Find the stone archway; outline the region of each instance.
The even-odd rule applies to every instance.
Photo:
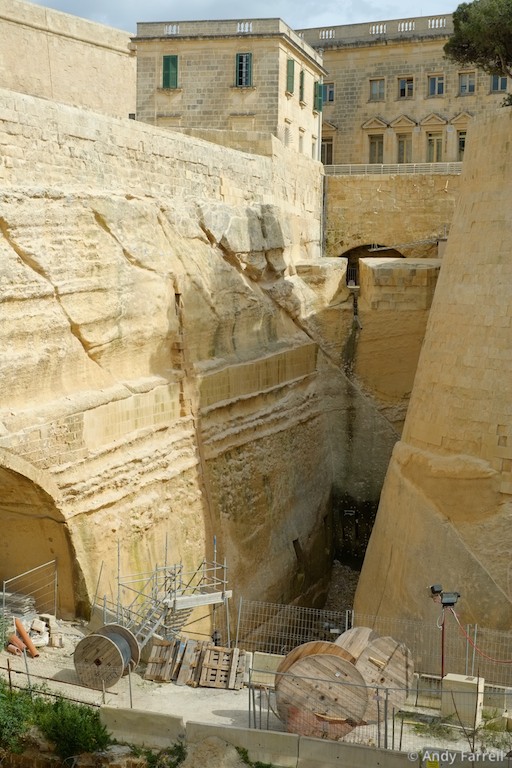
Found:
[[[360,259],[370,257],[404,258],[403,254],[399,252],[396,248],[383,245],[373,244],[366,244],[364,245],[356,246],[343,253],[339,254],[339,256],[347,259],[347,267],[346,280],[348,286],[359,285],[359,263]]]
[[[57,559],[58,577],[57,607],[60,617],[70,618],[76,615],[78,584],[81,577],[73,553],[67,524],[55,501],[58,494],[57,488],[50,478],[20,458],[0,450],[0,581],[9,579],[52,560]]]

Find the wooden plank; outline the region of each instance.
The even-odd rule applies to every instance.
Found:
[[[186,685],[190,677],[193,673],[191,665],[194,660],[198,642],[194,640],[188,640],[177,679],[176,684],[180,686]]]
[[[227,685],[227,689],[234,689],[235,685],[237,670],[239,659],[239,649],[235,647],[232,651],[230,662],[230,667]]]

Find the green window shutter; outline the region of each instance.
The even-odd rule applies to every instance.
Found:
[[[299,100],[304,103],[304,80],[305,76],[304,74],[304,70],[300,70],[299,87]]]
[[[252,53],[238,53],[236,56],[236,86],[241,87],[245,87],[252,86]]]
[[[295,63],[293,59],[287,59],[287,78],[286,89],[287,93],[294,93],[294,77]]]
[[[178,88],[178,55],[167,55],[163,57],[163,73],[162,88]]]
[[[322,112],[323,100],[323,90],[321,85],[317,80],[314,84],[314,110],[318,112]]]

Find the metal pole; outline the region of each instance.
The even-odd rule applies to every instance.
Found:
[[[12,694],[12,678],[11,671],[10,660],[8,657],[7,661],[8,677],[9,685],[9,689]]]
[[[477,636],[478,626],[479,625],[475,624],[474,629],[473,651],[472,658],[472,663],[471,676],[474,676],[475,658],[477,642]]]
[[[129,662],[128,667],[128,672],[129,690],[130,708],[133,709],[132,689],[131,672],[131,665]]]
[[[120,596],[120,542],[118,538],[117,557],[118,574],[117,577],[117,610],[116,612],[117,620],[119,623],[119,618]]]
[[[55,560],[54,573],[54,607],[53,616],[54,614],[57,618],[57,611],[58,589],[58,573],[57,560]]]
[[[28,666],[26,650],[24,648],[23,653],[24,660],[26,672],[27,677],[28,687],[31,697],[32,697],[32,690],[31,683]]]
[[[441,681],[444,677],[444,662],[445,640],[445,620],[444,607],[442,613],[441,636]]]
[[[384,712],[384,749],[388,749],[388,707],[389,689],[387,688],[385,689]]]
[[[97,581],[96,588],[92,604],[93,611],[96,604],[99,588],[104,562],[105,561],[101,561],[100,569]]]

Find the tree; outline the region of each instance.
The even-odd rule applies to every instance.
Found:
[[[475,0],[471,3],[461,3],[453,14],[454,32],[444,47],[446,58],[463,65],[475,66],[492,75],[512,76],[512,0]]]

